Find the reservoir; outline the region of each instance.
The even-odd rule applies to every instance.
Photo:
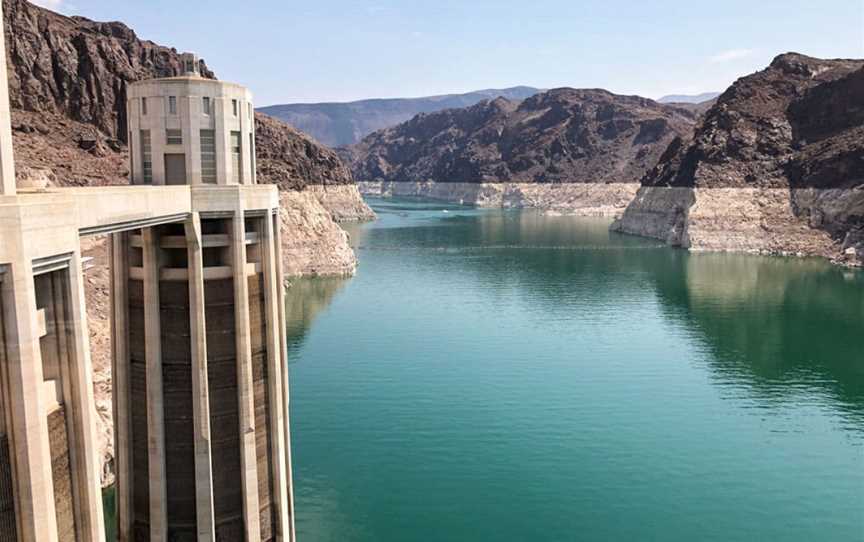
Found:
[[[725,254],[693,254],[652,241],[608,232],[609,220],[545,215],[538,211],[478,210],[437,203],[372,200],[379,221],[350,227],[361,267],[353,279],[296,280],[289,292],[291,412],[298,539],[303,542],[740,540],[845,541],[864,540],[864,276],[820,261]]]

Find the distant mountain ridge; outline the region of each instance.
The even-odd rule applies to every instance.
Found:
[[[701,94],[691,95],[684,94],[678,95],[668,95],[659,99],[658,102],[663,103],[681,103],[698,104],[712,100],[720,96],[721,92],[706,92]]]
[[[678,137],[685,137],[692,131],[697,115],[688,108],[662,104],[641,97],[616,95],[604,90],[560,88],[537,94],[520,102],[500,98],[484,101],[470,107],[419,115],[400,125],[373,133],[341,153],[349,160],[357,181],[464,183],[636,183],[658,160],[671,141]]]
[[[332,147],[354,145],[373,132],[398,125],[421,113],[432,113],[447,109],[470,107],[482,101],[501,97],[513,101],[520,101],[539,93],[541,89],[525,86],[518,86],[504,89],[487,89],[465,93],[413,98],[371,99],[340,103],[288,104],[261,107],[259,111],[293,125],[297,129],[311,135],[319,142]]]

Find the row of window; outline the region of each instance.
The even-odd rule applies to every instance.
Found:
[[[200,130],[200,144],[202,183],[215,184],[217,180],[216,151],[216,139],[214,130]],[[153,178],[151,130],[140,130],[140,136],[143,174],[143,183],[152,184]],[[244,183],[241,138],[241,132],[232,131],[230,135],[230,150],[232,157],[232,170],[233,178],[239,183]],[[182,130],[166,130],[166,142],[170,145],[182,145]],[[254,157],[254,136],[250,133],[250,152],[253,157],[252,167],[255,168]]]
[[[171,115],[177,115],[177,96],[168,96],[168,113]],[[202,97],[202,107],[204,115],[208,115],[212,114],[212,101],[210,97]],[[234,117],[239,116],[240,107],[240,103],[237,99],[232,99],[232,112]],[[142,96],[141,101],[141,109],[142,115],[146,116],[148,113],[148,98]],[[253,107],[250,101],[247,105],[247,117],[251,120],[253,116]]]

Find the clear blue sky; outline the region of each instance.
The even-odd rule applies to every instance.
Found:
[[[638,94],[654,98],[667,94],[722,90],[738,77],[765,67],[778,52],[795,51],[819,57],[864,57],[864,0],[715,0],[711,1],[539,0],[528,1],[494,0],[361,1],[341,0],[294,1],[252,0],[241,2],[222,0],[38,0],[62,12],[100,20],[121,20],[136,30],[140,37],[200,54],[221,78],[242,83],[254,90],[257,106],[291,102],[341,101],[373,97],[417,96],[521,85],[549,88],[564,86],[605,88],[617,93]]]

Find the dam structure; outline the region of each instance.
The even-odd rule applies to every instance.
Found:
[[[256,184],[252,95],[242,86],[200,77],[195,55],[184,54],[184,75],[130,84],[127,94],[131,185],[93,188],[17,189],[15,179],[4,49],[0,51],[0,325],[0,542],[105,541],[90,349],[84,290],[85,273],[80,238],[104,234],[110,238],[111,262],[113,403],[117,525],[119,541],[294,541],[284,297],[277,187]]]

